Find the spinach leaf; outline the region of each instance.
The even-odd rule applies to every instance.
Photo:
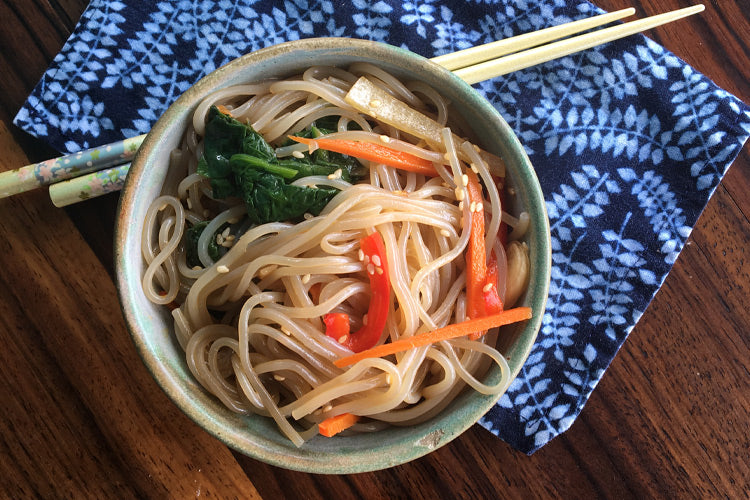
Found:
[[[248,134],[248,127],[231,117],[220,112],[215,106],[209,110],[209,116],[204,135],[204,154],[198,166],[198,172],[211,179],[211,185],[214,197],[219,198],[224,198],[241,195],[233,181],[233,174],[229,161],[232,154],[242,151],[243,145]]]
[[[244,198],[250,220],[258,224],[271,221],[301,220],[305,213],[319,214],[331,199],[338,193],[337,189],[329,187],[312,188],[296,186],[285,183],[282,177],[269,174],[257,169],[247,168],[237,173],[237,181],[245,194]]]
[[[214,198],[240,197],[244,200],[251,220],[259,224],[272,221],[300,220],[306,212],[317,216],[338,191],[334,188],[294,186],[289,183],[297,179],[313,175],[327,176],[341,169],[341,178],[348,182],[355,182],[367,175],[367,170],[354,158],[342,154],[319,150],[299,158],[293,157],[278,159],[274,150],[251,126],[242,123],[212,107],[209,111],[204,138],[204,155],[199,162],[198,172],[210,179]],[[316,138],[325,132],[313,126],[302,133]]]
[[[185,233],[183,243],[185,247],[186,255],[186,262],[188,267],[203,266],[198,256],[198,240],[208,224],[208,221],[201,221],[188,228]],[[219,245],[216,241],[215,233],[208,242],[208,254],[214,261],[218,261],[227,251],[227,249]],[[221,232],[229,225],[224,223],[217,232]]]

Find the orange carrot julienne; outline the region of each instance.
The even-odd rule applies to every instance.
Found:
[[[344,413],[339,415],[327,418],[318,424],[320,434],[327,437],[331,437],[347,429],[355,424],[359,420],[359,416],[349,413]]]
[[[422,334],[380,345],[358,353],[335,360],[333,364],[340,368],[346,367],[364,359],[382,357],[440,341],[461,337],[480,331],[484,331],[489,329],[530,319],[533,311],[528,307],[516,307],[497,314],[481,317],[450,325]]]
[[[485,283],[486,271],[485,229],[483,207],[483,198],[477,175],[472,170],[466,173],[468,180],[467,189],[471,206],[480,208],[471,210],[470,236],[466,254],[467,266],[467,300],[468,316],[472,319],[483,315],[484,309],[481,299],[481,292]]]
[[[483,194],[477,175],[472,171],[467,171],[466,175],[468,180],[467,190],[472,209],[471,216],[470,237],[466,253],[466,289],[467,315],[471,320],[486,315],[483,289],[486,283],[487,268],[486,263],[485,232],[485,225],[483,207]],[[475,332],[470,337],[473,341],[482,336],[485,332]]]
[[[401,151],[378,144],[364,141],[355,141],[351,140],[318,138],[312,139],[294,136],[288,136],[293,140],[311,146],[387,165],[399,169],[434,177],[439,175],[431,161],[406,152]]]
[[[225,106],[220,104],[216,106],[217,108],[221,113],[231,117],[232,116],[233,116],[230,110]]]

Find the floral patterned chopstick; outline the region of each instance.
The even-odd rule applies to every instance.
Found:
[[[145,138],[145,134],[113,143],[29,165],[13,170],[0,173],[0,199],[44,186],[51,185],[70,179],[128,162],[133,157]]]
[[[97,171],[61,182],[50,185],[49,190],[49,196],[55,206],[59,208],[122,189],[131,164],[127,163],[118,166]]]

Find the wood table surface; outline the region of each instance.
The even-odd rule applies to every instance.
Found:
[[[517,451],[477,426],[431,455],[385,471],[328,477],[279,469],[235,453],[188,420],[162,393],[136,354],[120,312],[113,282],[112,242],[117,193],[63,209],[54,208],[44,188],[0,201],[0,498],[506,498],[750,498],[750,311],[750,155],[746,146],[714,193],[668,278],[620,351],[572,428],[530,457]],[[71,32],[87,3],[83,0],[0,0],[0,171],[57,155],[10,124],[13,117]],[[750,102],[750,1],[711,0],[703,14],[646,33],[745,102]],[[685,0],[598,0],[607,11],[634,6],[642,17],[693,4]]]

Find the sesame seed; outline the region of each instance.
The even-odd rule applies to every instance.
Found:
[[[367,270],[368,274],[372,274],[371,275],[375,273],[375,267],[372,263],[368,263],[370,264],[367,264]]]
[[[187,206],[189,210],[192,210],[193,206],[192,201],[189,197],[186,201],[187,201]]]
[[[226,239],[229,234],[230,230],[230,229],[228,226],[221,234],[224,239]]]
[[[168,206],[168,204],[167,203],[163,203],[161,206],[160,204],[159,211],[161,211],[167,208]]]
[[[363,261],[365,256],[363,251],[360,249],[358,252],[358,257],[359,261]]]
[[[372,256],[372,261],[375,266],[381,266],[381,260],[378,254]]]
[[[192,267],[192,270],[198,271],[203,269],[204,268],[198,265]]]
[[[311,275],[309,274],[305,274],[301,279],[301,280],[303,284],[307,284],[310,280],[311,279]]]
[[[230,240],[224,240],[221,244],[222,247],[229,248],[233,246],[234,242]]]
[[[380,135],[379,137],[381,141],[385,143],[389,143],[391,140],[391,138],[389,136],[385,135]]]
[[[321,409],[317,409],[311,414],[316,416],[321,414],[322,412],[322,410]]]
[[[216,269],[218,273],[224,274],[229,272],[229,268],[227,266],[223,265],[219,265]]]
[[[301,151],[295,150],[292,152],[292,156],[299,159],[304,158],[304,155]]]
[[[476,152],[479,152],[477,153],[481,152],[481,148],[480,150],[479,146],[475,145],[473,145]]]
[[[285,377],[277,374],[274,374],[274,379],[277,381],[284,381],[285,379]]]
[[[305,212],[304,217],[305,220],[309,220],[313,218],[314,216],[310,213],[306,213]]]
[[[456,198],[458,201],[462,201],[465,197],[465,193],[464,189],[460,188],[456,188],[455,193]]]
[[[330,404],[328,404],[322,408],[322,411],[325,412],[330,412],[333,408],[334,407]]]
[[[464,202],[462,201],[460,201],[458,207],[460,211],[463,211],[464,207]]]
[[[467,174],[463,174],[461,178],[463,186],[468,186],[469,182],[469,178]]]
[[[365,265],[368,265],[370,263],[370,259],[369,255],[365,254],[364,255],[362,260]]]
[[[236,237],[235,236],[230,234],[231,235],[229,235],[225,237],[225,241],[234,241]]]
[[[231,218],[227,220],[227,223],[231,225],[235,224],[240,221],[239,220],[238,218]]]
[[[493,284],[492,283],[488,283],[482,288],[483,292],[488,292],[493,288]]]
[[[337,339],[338,343],[342,344],[346,342],[348,338],[348,335],[343,335]]]
[[[446,229],[442,229],[440,232],[441,235],[445,237],[449,237],[450,236],[450,232]]]
[[[382,102],[381,101],[377,99],[374,99],[369,102],[369,106],[372,108],[376,108],[380,106],[381,106]]]
[[[337,179],[341,178],[342,174],[342,170],[341,169],[337,169],[334,173],[328,175],[328,179],[334,180],[332,179]]]
[[[384,270],[380,267],[376,267],[375,270],[378,275],[382,275],[384,272]]]
[[[474,202],[472,201],[470,205],[469,211],[471,212],[475,212],[476,206],[476,202]]]
[[[478,212],[482,212],[484,207],[484,206],[483,202],[477,202],[476,204],[475,211]]]
[[[367,325],[368,321],[368,315],[366,314],[364,315],[363,316],[362,321],[363,325]]]
[[[450,158],[450,154],[446,152],[443,156],[444,160],[449,161],[451,157]]]
[[[223,236],[221,234],[217,234],[215,239],[217,244],[219,245],[223,244],[224,240]]]
[[[470,166],[471,170],[476,173],[479,173],[479,170],[476,164],[475,163],[471,163]]]
[[[288,336],[291,336],[291,332],[287,329],[283,327],[281,329],[282,333],[283,333]]]

